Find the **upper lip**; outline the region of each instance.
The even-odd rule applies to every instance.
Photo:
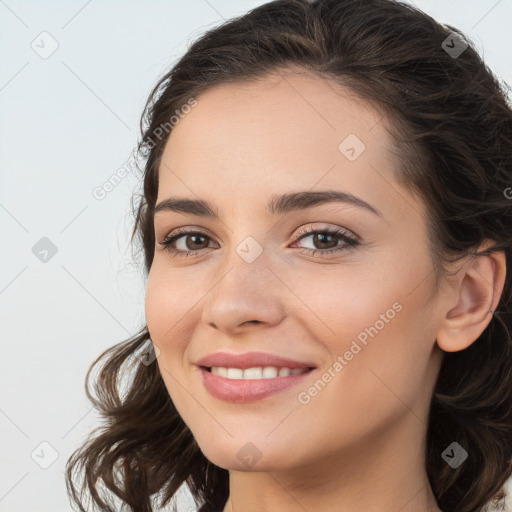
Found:
[[[315,368],[314,364],[296,361],[272,354],[260,352],[249,352],[237,354],[222,352],[216,352],[198,360],[195,364],[199,366],[210,367],[221,367],[245,369],[255,367],[264,367],[271,366],[281,368],[285,367],[292,369],[298,368],[303,369]]]

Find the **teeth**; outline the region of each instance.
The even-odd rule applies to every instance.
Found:
[[[308,369],[290,369],[285,367],[281,368],[273,367],[256,367],[244,369],[220,367],[211,367],[211,373],[231,379],[261,379],[281,377],[285,377],[301,373],[305,373]]]
[[[228,368],[226,377],[232,379],[242,379],[244,371],[242,369],[234,368]]]

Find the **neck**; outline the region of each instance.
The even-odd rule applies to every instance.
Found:
[[[298,468],[272,468],[259,472],[230,471],[230,495],[223,512],[303,512],[307,510],[321,510],[325,512],[379,512],[393,510],[404,512],[440,512],[428,480],[425,469],[425,429],[417,427],[418,417],[409,413],[404,419],[402,426],[392,425],[387,432],[373,435],[373,440],[367,437],[354,446],[336,451],[316,461]]]

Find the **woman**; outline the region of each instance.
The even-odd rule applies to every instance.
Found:
[[[71,497],[85,511],[73,476],[78,473],[98,510],[115,510],[108,500],[115,495],[131,510],[142,512],[169,502],[185,482],[202,512],[327,511],[475,512],[503,497],[503,485],[512,472],[511,278],[512,232],[512,112],[504,89],[458,30],[438,23],[414,7],[389,0],[276,0],[211,30],[198,40],[153,89],[144,112],[140,152],[145,160],[143,193],[136,210],[134,232],[142,243],[147,273],[146,324],[136,336],[106,351],[94,364],[103,362],[92,400],[107,422],[68,462],[67,484]],[[119,379],[128,379],[128,391],[120,397]]]

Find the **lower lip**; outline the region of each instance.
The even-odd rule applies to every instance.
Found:
[[[213,396],[223,401],[236,402],[249,402],[263,399],[300,383],[315,370],[312,370],[299,374],[289,376],[263,379],[230,379],[211,373],[203,367],[200,368],[205,387]]]

